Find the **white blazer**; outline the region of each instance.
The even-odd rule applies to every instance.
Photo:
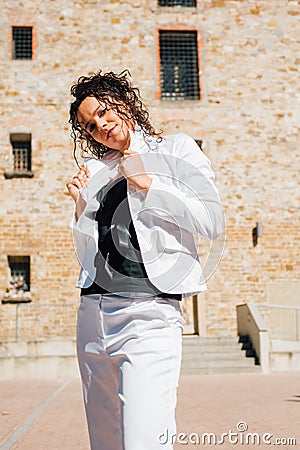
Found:
[[[141,127],[136,127],[135,132],[131,134],[130,148],[141,155],[145,171],[153,180],[147,193],[132,187],[128,188],[128,202],[146,272],[153,285],[162,292],[183,294],[187,296],[207,289],[197,253],[194,236],[200,236],[206,239],[213,240],[224,233],[224,215],[210,162],[191,137],[183,133],[167,136],[161,139],[146,136]],[[81,191],[81,196],[86,202],[86,208],[76,223],[75,216],[71,223],[77,255],[81,269],[76,287],[87,287],[91,285],[96,275],[96,268],[94,262],[98,247],[97,223],[94,219],[99,206],[96,196],[99,190],[111,180],[117,177],[121,153],[117,151],[110,151],[100,160],[86,157],[84,164],[89,169],[91,176],[87,184]]]

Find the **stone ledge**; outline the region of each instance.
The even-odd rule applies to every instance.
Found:
[[[24,294],[16,296],[4,295],[4,296],[1,301],[2,304],[13,304],[28,303],[32,302],[32,299],[27,295],[29,294]]]
[[[5,170],[4,172],[4,176],[6,179],[19,178],[31,178],[34,176],[34,172],[32,171],[21,171]]]

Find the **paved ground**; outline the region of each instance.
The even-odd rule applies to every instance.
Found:
[[[238,449],[256,449],[271,448],[300,449],[300,372],[265,375],[258,374],[228,375],[187,375],[181,376],[178,394],[177,420],[178,428],[177,441],[175,445],[176,450],[203,448]],[[25,380],[27,381],[0,381],[0,449],[45,450],[88,450],[89,446],[79,380],[50,381]],[[203,443],[204,433],[215,433],[216,445],[213,445],[213,435]],[[228,436],[221,438],[222,433],[230,434],[230,430],[238,435],[231,434],[231,445]],[[287,438],[296,438],[297,444],[287,444]],[[265,438],[270,445],[261,443],[265,433],[273,435]],[[275,443],[276,438],[283,438],[280,445]],[[167,438],[161,435],[161,441]],[[242,431],[247,427],[247,431]]]

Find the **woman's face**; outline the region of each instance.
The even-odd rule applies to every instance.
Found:
[[[121,117],[112,109],[103,102],[99,101],[94,97],[86,97],[79,106],[77,114],[78,120],[83,129],[89,133],[96,141],[110,148],[118,150],[122,153],[129,147],[130,139],[129,129],[133,130],[134,126],[134,121],[125,120]]]

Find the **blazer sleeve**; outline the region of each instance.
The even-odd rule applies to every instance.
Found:
[[[148,213],[156,215],[165,220],[175,224],[177,226],[190,232],[201,236],[206,239],[212,240],[216,238],[224,231],[225,225],[223,210],[217,188],[215,184],[215,177],[209,160],[199,148],[195,141],[189,136],[183,133],[179,133],[176,137],[171,155],[164,155],[171,169],[172,178],[170,183],[170,177],[166,178],[158,173],[152,176],[152,182],[143,203],[143,207]]]

